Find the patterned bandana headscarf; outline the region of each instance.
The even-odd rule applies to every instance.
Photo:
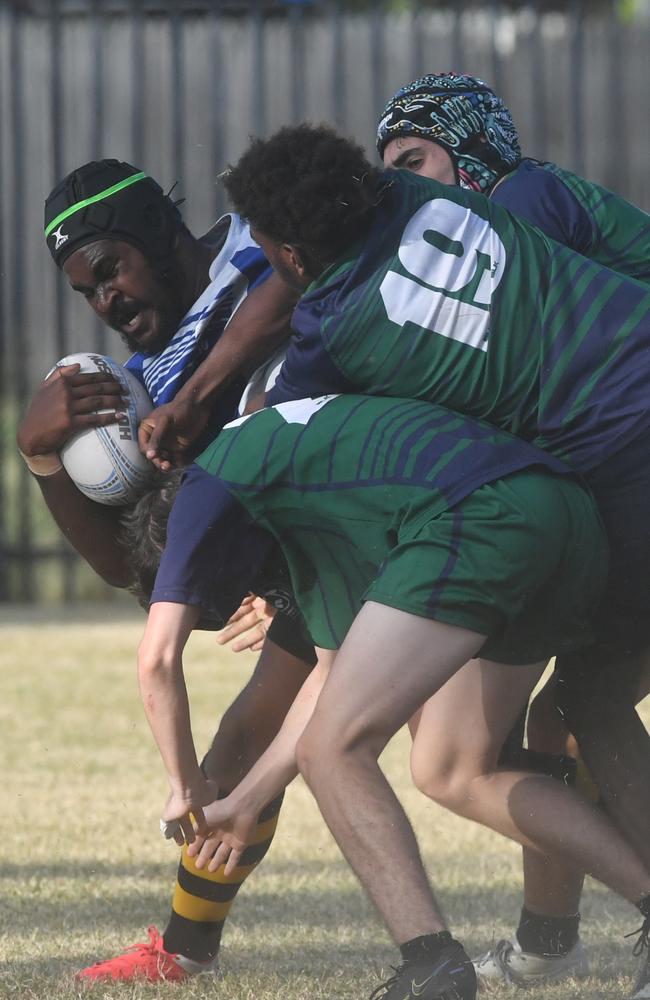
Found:
[[[466,75],[446,73],[425,76],[401,88],[389,101],[380,119],[377,130],[377,147],[381,156],[390,140],[404,136],[419,136],[438,143],[450,154],[460,186],[488,194],[498,179],[517,165],[521,157],[517,131],[509,111],[499,97],[482,80]]]

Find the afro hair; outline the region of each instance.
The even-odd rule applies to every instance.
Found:
[[[371,224],[382,181],[382,173],[371,165],[360,146],[338,135],[330,127],[305,124],[284,127],[267,139],[254,139],[237,164],[225,174],[224,183],[237,212],[263,234],[280,243],[285,243],[306,251],[322,269],[331,263],[353,242],[365,235]]]

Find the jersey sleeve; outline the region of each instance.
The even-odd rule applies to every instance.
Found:
[[[503,180],[492,193],[491,199],[517,216],[533,224],[552,239],[588,257],[596,235],[591,217],[560,178],[531,161],[524,161],[517,170]]]
[[[297,304],[292,321],[293,334],[286,351],[286,357],[278,373],[274,386],[266,394],[265,401],[267,406],[302,398],[354,392],[354,387],[336,366],[327,351],[322,338],[319,319],[319,311],[311,296],[307,295]]]
[[[136,352],[129,357],[124,366],[133,376],[137,378],[140,383],[146,388],[143,371],[143,365],[144,357],[142,353]]]
[[[202,614],[199,627],[220,629],[238,607],[265,563],[274,544],[272,535],[250,521],[246,511],[230,494],[218,478],[193,465],[189,467],[175,501],[168,522],[167,539],[151,597],[151,603],[168,602],[184,604],[201,608]]]

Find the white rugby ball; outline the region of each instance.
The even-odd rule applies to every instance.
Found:
[[[70,438],[61,449],[61,460],[68,474],[80,491],[92,500],[107,505],[125,505],[135,502],[148,487],[155,475],[155,468],[138,449],[138,424],[153,408],[148,394],[137,378],[111,358],[97,353],[79,353],[63,357],[56,366],[81,364],[80,373],[104,372],[112,375],[124,386],[126,399],[119,407],[127,412],[125,417],[110,425],[84,430]]]

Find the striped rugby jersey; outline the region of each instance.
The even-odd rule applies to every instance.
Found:
[[[560,462],[513,436],[419,400],[344,395],[294,401],[231,422],[197,460],[178,495],[170,517],[168,541],[152,598],[208,607],[228,594],[245,567],[249,577],[239,580],[238,594],[244,593],[258,567],[243,555],[252,531],[255,537],[252,550],[260,565],[268,556],[262,533],[276,537],[288,563],[295,595],[315,644],[333,649],[340,645],[386,555],[398,540],[415,539],[420,529],[439,514],[460,503],[483,485],[531,466],[561,474],[569,471]],[[209,473],[207,484],[196,475],[197,466]],[[231,501],[224,503],[218,488],[227,490]],[[233,501],[248,513],[237,516]],[[518,581],[517,586],[524,592],[527,581]],[[177,530],[191,519],[194,526]]]
[[[272,272],[263,253],[251,237],[249,227],[238,215],[229,214],[222,217],[203,239],[209,245],[217,245],[223,234],[224,225],[228,222],[228,230],[223,245],[209,268],[210,283],[182,320],[177,332],[162,351],[154,354],[139,353],[133,354],[126,365],[145,386],[155,406],[170,402],[204,359],[219,338],[233,314],[251,290],[266,279]],[[231,405],[227,420],[236,411]]]
[[[425,399],[484,420],[536,443],[584,472],[597,467],[650,426],[650,291],[642,283],[620,275],[547,238],[542,232],[481,195],[449,187],[402,170],[386,175],[387,184],[369,235],[328,269],[309,288],[296,307],[292,323],[295,333],[274,389],[266,397],[269,404],[310,395],[351,391]]]
[[[611,269],[642,281],[650,282],[650,215],[613,192],[552,163],[524,158],[515,170],[500,180],[491,193],[491,199],[513,213],[537,226],[548,236]]]

